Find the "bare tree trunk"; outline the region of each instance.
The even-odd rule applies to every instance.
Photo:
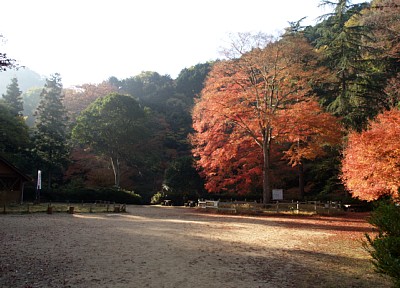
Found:
[[[52,172],[50,167],[49,166],[48,173],[48,180],[47,178],[48,182],[47,185],[48,191],[49,191],[53,190],[51,189],[52,177]]]
[[[266,204],[270,202],[272,197],[271,185],[270,172],[270,156],[271,136],[270,138],[271,131],[267,131],[265,136],[264,137],[262,151],[263,149],[263,200],[263,204]]]
[[[118,188],[120,187],[120,166],[119,159],[120,158],[116,157],[115,161],[113,157],[110,157],[112,167],[114,175],[114,186]]]
[[[305,186],[304,177],[304,168],[302,163],[301,162],[298,166],[299,180],[299,191],[300,199],[303,200],[304,198],[304,190]]]

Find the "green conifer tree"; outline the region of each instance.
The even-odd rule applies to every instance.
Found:
[[[22,117],[16,117],[7,104],[3,103],[6,101],[0,101],[0,155],[8,160],[26,173],[30,173],[30,161],[31,157],[29,152],[31,148],[30,143],[29,133],[29,129]]]
[[[11,83],[7,86],[7,89],[6,94],[3,94],[3,98],[11,110],[12,113],[17,116],[21,116],[22,114],[23,108],[23,104],[22,91],[20,91],[17,78],[15,78],[15,77],[11,79]]]
[[[63,168],[67,164],[69,152],[69,148],[67,142],[68,138],[67,133],[67,117],[65,108],[63,104],[63,96],[61,79],[59,74],[54,74],[48,79],[46,79],[46,84],[40,96],[41,98],[40,103],[35,113],[36,118],[34,138],[35,149],[38,156],[38,162],[42,165],[39,167],[48,178],[48,189],[51,189],[51,182],[53,177],[61,174]]]
[[[372,59],[364,56],[371,52],[370,49],[362,40],[369,37],[368,27],[361,24],[358,18],[361,14],[362,9],[369,7],[367,3],[358,4],[352,5],[349,0],[339,0],[333,1],[323,0],[321,4],[333,6],[333,12],[323,16],[326,20],[317,25],[313,28],[316,33],[312,36],[308,34],[308,38],[313,41],[315,45],[324,56],[322,64],[330,70],[331,77],[327,81],[325,88],[317,94],[322,95],[323,102],[331,112],[338,116],[342,117],[344,123],[347,128],[362,130],[365,126],[369,118],[375,116],[379,111],[380,96],[383,89],[382,80],[383,75],[376,68]]]

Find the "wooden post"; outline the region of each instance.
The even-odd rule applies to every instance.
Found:
[[[277,201],[276,204],[276,212],[279,213],[279,201]]]
[[[53,210],[52,208],[54,208],[50,205],[52,204],[48,204],[47,210],[47,214],[52,214]]]

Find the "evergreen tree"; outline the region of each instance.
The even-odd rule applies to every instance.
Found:
[[[204,82],[214,63],[215,62],[207,62],[205,63],[200,63],[192,67],[188,68],[184,68],[179,74],[176,80],[175,79],[176,85],[176,92],[184,94],[185,96],[193,101],[193,98],[199,95],[204,86]]]
[[[352,5],[349,0],[338,0],[333,2],[324,0],[322,5],[333,5],[333,12],[323,16],[327,19],[312,28],[306,29],[305,34],[314,44],[324,56],[324,58],[321,64],[329,69],[331,77],[326,81],[325,85],[321,90],[316,92],[322,97],[323,103],[329,110],[342,118],[346,127],[361,130],[370,118],[376,115],[380,111],[376,111],[380,101],[379,97],[383,88],[381,79],[382,75],[378,73],[372,60],[363,56],[369,53],[368,48],[362,41],[368,36],[367,26],[361,25],[356,19],[362,10],[367,7],[367,3]]]
[[[365,39],[365,43],[373,49],[373,53],[366,55],[370,58],[374,59],[375,65],[374,69],[384,76],[379,78],[375,77],[371,79],[379,83],[386,88],[381,92],[382,98],[381,105],[382,111],[391,109],[400,103],[400,53],[400,0],[372,0],[369,9],[364,10],[360,19],[360,23],[368,28],[370,32],[370,37]]]
[[[15,115],[22,115],[23,107],[22,91],[20,91],[17,78],[16,79],[15,77],[11,79],[11,83],[7,86],[7,89],[6,94],[3,94],[3,97],[6,103],[10,108],[12,113]]]
[[[68,159],[69,151],[67,143],[67,120],[66,111],[63,104],[63,98],[61,78],[59,74],[54,74],[50,79],[46,79],[46,84],[40,95],[41,98],[40,103],[35,113],[36,121],[34,139],[35,148],[41,165],[40,169],[48,175],[48,187],[50,190],[52,177],[58,175],[66,164]]]
[[[29,152],[31,147],[30,146],[29,129],[26,124],[22,117],[16,117],[7,104],[3,103],[6,101],[0,101],[0,155],[4,157],[22,170],[27,173],[31,172],[30,169],[30,162],[31,158]]]
[[[34,115],[40,102],[40,95],[43,89],[43,86],[42,88],[36,87],[37,88],[32,88],[26,91],[22,94],[23,99],[24,109],[23,113],[26,123],[29,127],[34,127],[36,118]]]

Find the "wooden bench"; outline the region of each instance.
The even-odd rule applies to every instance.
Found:
[[[237,212],[237,209],[233,207],[220,207],[220,201],[206,200],[204,201],[198,201],[198,206],[205,209],[210,209],[223,212],[227,211],[235,213]]]
[[[172,206],[172,200],[170,200],[166,199],[168,200],[163,200],[162,205],[167,206]]]
[[[189,201],[188,201],[183,205],[186,207],[195,207],[196,206],[196,202],[191,200]]]

